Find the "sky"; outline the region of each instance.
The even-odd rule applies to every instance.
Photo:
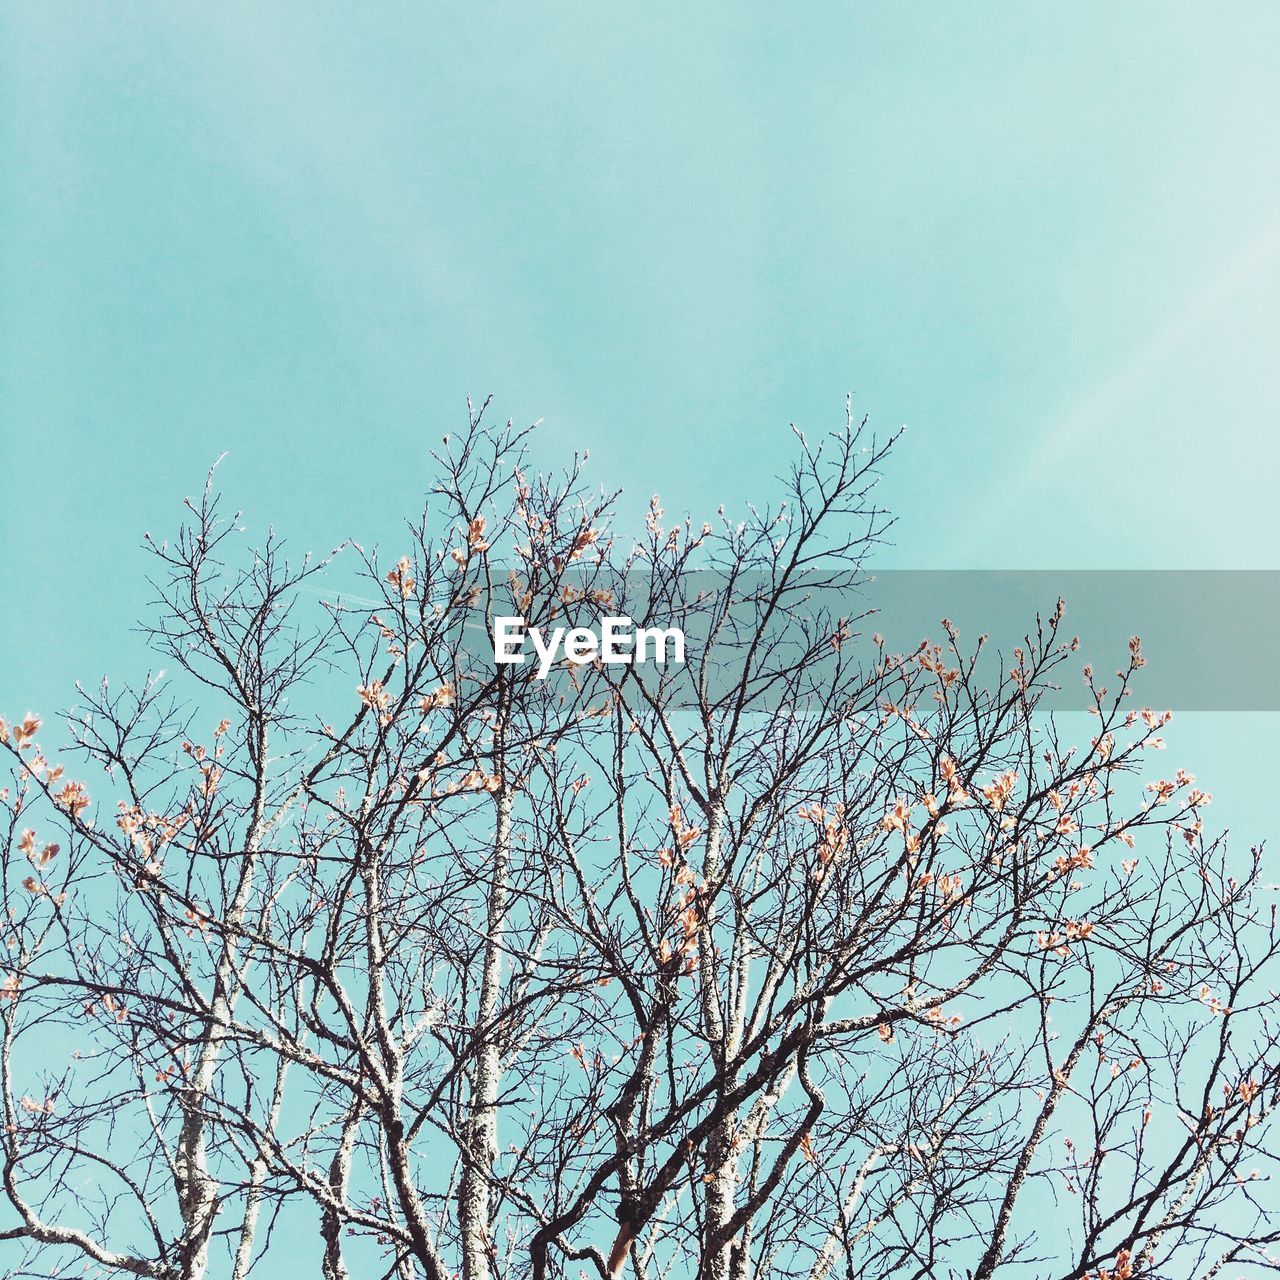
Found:
[[[6,6],[0,18],[0,509],[0,702],[8,712],[65,705],[71,681],[146,665],[130,626],[148,602],[141,533],[169,533],[211,462],[253,533],[274,525],[298,549],[391,539],[430,481],[429,448],[464,419],[467,394],[522,422],[542,419],[537,456],[549,465],[589,447],[593,480],[626,487],[623,512],[636,513],[656,490],[670,513],[767,500],[790,454],[792,421],[812,434],[840,421],[845,393],[885,431],[908,424],[882,490],[899,519],[883,565],[940,568],[1277,568],[1275,336],[1280,329],[1280,153],[1269,136],[1280,111],[1280,10],[1273,5],[1034,8],[649,4],[635,13],[561,2],[527,7],[307,6]],[[1240,731],[1269,744],[1270,716]]]
[[[550,467],[589,447],[592,480],[627,488],[622,511],[636,516],[657,491],[669,515],[770,500],[791,453],[791,422],[814,435],[843,419],[845,393],[886,432],[908,424],[882,488],[899,521],[879,563],[896,568],[1280,568],[1275,429],[1280,408],[1276,339],[1280,331],[1280,7],[1270,3],[1031,6],[669,4],[601,5],[4,5],[0,27],[0,716],[67,706],[74,681],[142,673],[150,663],[132,626],[149,599],[142,533],[170,534],[211,463],[253,534],[274,525],[296,549],[327,550],[345,537],[391,545],[431,481],[429,449],[464,422],[468,394],[520,422],[543,420],[535,456]],[[1269,830],[1276,716],[1190,715],[1169,740],[1218,799],[1210,815],[1253,843]]]
[[[9,5],[0,14],[0,577],[0,708],[63,707],[72,681],[146,667],[131,625],[149,600],[140,535],[169,533],[211,463],[254,534],[273,524],[298,549],[391,540],[430,482],[429,448],[463,421],[467,394],[524,423],[542,419],[537,456],[548,465],[589,447],[593,480],[626,487],[625,514],[659,490],[669,513],[767,500],[790,455],[792,421],[812,435],[840,421],[845,393],[885,431],[909,424],[882,488],[899,521],[881,564],[933,568],[1277,568],[1275,337],[1280,328],[1280,96],[1280,10],[1270,4],[998,7],[647,5],[635,11],[559,2],[541,6],[131,6]],[[1249,741],[1230,773],[1264,780],[1272,718],[1204,730]]]

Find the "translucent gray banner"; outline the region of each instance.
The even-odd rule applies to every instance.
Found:
[[[1280,711],[1280,672],[1273,649],[1280,630],[1280,571],[1188,570],[1130,571],[963,571],[897,570],[875,573],[811,569],[780,581],[777,573],[727,574],[705,569],[673,577],[593,569],[589,574],[558,578],[539,603],[524,601],[531,622],[545,627],[597,626],[602,617],[624,615],[650,627],[680,627],[685,634],[686,662],[716,684],[734,680],[746,648],[755,648],[758,662],[781,661],[808,648],[817,667],[830,658],[824,639],[843,627],[842,653],[875,663],[878,652],[909,654],[926,638],[945,643],[944,617],[959,631],[962,651],[989,634],[988,651],[1006,656],[1064,599],[1067,611],[1059,634],[1080,639],[1078,659],[1064,665],[1041,705],[1054,710],[1083,710],[1088,700],[1079,668],[1091,662],[1103,682],[1127,662],[1130,637],[1139,635],[1148,665],[1133,682],[1136,703],[1185,711]],[[493,666],[493,618],[522,612],[502,588],[480,602],[459,635],[467,665]]]

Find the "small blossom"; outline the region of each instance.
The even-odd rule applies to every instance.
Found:
[[[408,598],[413,592],[416,583],[412,573],[412,564],[408,555],[400,558],[396,565],[386,574],[386,579],[400,594],[402,598]]]

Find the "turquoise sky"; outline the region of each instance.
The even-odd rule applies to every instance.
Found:
[[[539,454],[548,465],[589,446],[594,480],[627,486],[631,514],[659,490],[668,513],[769,499],[790,452],[789,421],[816,432],[840,420],[846,391],[887,430],[909,423],[883,493],[900,518],[884,565],[944,568],[1280,568],[1275,439],[1280,413],[1280,4],[1003,5],[650,4],[639,5],[4,4],[0,22],[0,715],[65,708],[73,681],[142,674],[149,660],[131,627],[149,599],[141,533],[169,534],[211,462],[227,450],[220,478],[255,534],[272,522],[296,547],[326,550],[347,536],[392,546],[430,479],[427,450],[464,420],[467,393],[522,421],[545,419]],[[1193,766],[1242,846],[1274,830],[1275,716],[1200,715],[1175,724],[1167,764]]]
[[[946,567],[1276,567],[1277,334],[1280,330],[1280,8],[1273,4],[1012,6],[523,5],[69,6],[8,4],[0,15],[0,537],[0,709],[64,705],[71,680],[144,667],[129,627],[147,600],[139,535],[173,529],[180,501],[224,449],[222,479],[256,531],[273,521],[298,547],[388,536],[421,499],[428,447],[462,418],[464,396],[494,393],[500,413],[544,421],[544,460],[589,445],[596,479],[628,485],[631,511],[659,489],[669,512],[767,497],[789,450],[789,420],[816,431],[839,417],[846,388],[884,427],[911,424],[884,492],[901,517],[887,564]],[[1223,719],[1201,718],[1196,742],[1243,800],[1270,773],[1272,720],[1252,717],[1243,750]]]

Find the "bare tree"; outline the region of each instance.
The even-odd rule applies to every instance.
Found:
[[[0,991],[10,1274],[43,1275],[83,1259],[112,1274],[242,1278],[262,1259],[304,1248],[323,1275],[673,1277],[1033,1275],[1104,1280],[1275,1269],[1266,1136],[1280,1081],[1280,1054],[1267,1009],[1280,939],[1258,888],[1259,851],[1236,865],[1199,816],[1209,799],[1186,773],[1155,768],[1167,713],[1133,709],[1140,643],[1107,682],[1085,667],[1088,740],[1073,746],[1042,705],[1045,692],[1080,660],[1059,602],[1004,656],[942,621],[939,642],[892,654],[878,638],[861,569],[889,525],[872,489],[890,445],[853,418],[818,446],[803,439],[774,505],[668,527],[656,498],[638,541],[611,533],[615,495],[586,487],[578,458],[559,477],[533,475],[524,431],[486,425],[482,408],[437,458],[439,480],[390,564],[351,543],[327,560],[288,563],[275,539],[246,557],[210,483],[173,544],[156,544],[158,598],[146,629],[176,676],[82,693],[64,763],[43,757],[31,715],[0,731],[15,774],[3,795],[8,946]],[[496,613],[566,628],[618,614],[689,637],[685,665],[495,664],[488,629]]]

